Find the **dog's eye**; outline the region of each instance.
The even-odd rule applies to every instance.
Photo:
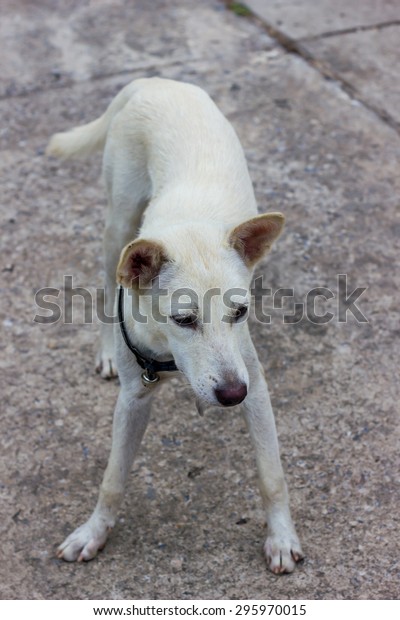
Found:
[[[184,327],[195,327],[197,322],[197,318],[195,314],[192,314],[188,315],[176,315],[171,317],[174,322],[178,325]]]
[[[236,308],[235,309],[233,315],[233,320],[236,322],[238,322],[246,316],[248,310],[248,306],[244,305]]]

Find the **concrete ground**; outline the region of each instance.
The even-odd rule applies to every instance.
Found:
[[[322,2],[301,1],[247,2],[259,16],[241,16],[218,0],[152,0],[4,0],[1,4],[2,69],[0,73],[1,143],[1,392],[2,396],[0,486],[1,539],[0,592],[3,599],[391,599],[399,597],[399,461],[398,386],[399,348],[398,289],[400,156],[399,33],[400,10],[397,2],[371,0],[363,13],[357,0]],[[295,324],[283,324],[283,310],[273,309],[271,325],[252,321],[252,332],[270,384],[293,512],[307,558],[292,576],[277,577],[267,572],[260,551],[265,534],[251,447],[239,410],[209,410],[203,418],[197,416],[189,387],[179,380],[164,385],[130,483],[119,522],[105,550],[90,564],[68,564],[55,558],[55,549],[67,533],[91,513],[108,455],[112,416],[119,385],[101,381],[93,371],[97,326],[83,325],[80,309],[73,324],[40,325],[34,322],[34,293],[45,285],[63,289],[65,273],[73,275],[73,286],[101,286],[101,240],[105,199],[99,178],[100,155],[87,162],[60,164],[42,155],[50,134],[96,118],[122,86],[136,77],[156,75],[193,82],[205,88],[233,123],[244,146],[261,211],[282,210],[287,216],[286,232],[259,271],[272,290],[293,287],[295,299],[286,299],[287,314],[316,287],[329,287],[335,298],[317,304],[318,313],[333,312],[332,321],[320,325],[304,317]],[[348,295],[357,287],[367,287],[356,303],[369,322],[360,323],[345,307],[337,275],[348,274]]]

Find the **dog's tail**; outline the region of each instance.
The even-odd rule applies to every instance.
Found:
[[[62,133],[57,133],[53,135],[46,149],[46,155],[54,156],[64,160],[75,157],[85,157],[104,147],[105,142],[108,130],[112,120],[117,113],[122,110],[129,100],[133,93],[133,82],[121,90],[111,103],[104,114],[97,119],[87,124]]]

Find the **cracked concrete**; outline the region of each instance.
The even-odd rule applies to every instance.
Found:
[[[310,41],[318,39],[340,36],[340,35],[351,34],[372,30],[382,30],[394,26],[400,26],[400,20],[393,20],[386,22],[378,22],[372,25],[356,26],[351,27],[337,30],[332,30],[320,33],[312,36],[308,36],[300,40]]]
[[[253,10],[274,27],[281,30],[294,39],[307,38],[311,36],[324,36],[326,32],[338,31],[359,28],[374,28],[378,24],[400,20],[398,0],[362,0],[335,0],[334,6],[330,0],[319,0],[318,4],[310,0],[275,0],[271,3],[264,0],[247,0],[244,4]]]
[[[256,20],[237,17],[220,1],[152,1],[9,0],[2,2],[2,71],[0,76],[2,217],[0,315],[2,331],[0,350],[2,409],[1,421],[0,502],[3,560],[0,567],[1,598],[54,599],[336,599],[399,598],[399,588],[398,321],[399,189],[398,161],[400,146],[399,132],[373,110],[381,76],[371,73],[363,104],[299,54],[288,53]],[[165,385],[154,409],[153,419],[135,465],[119,522],[105,550],[94,561],[84,565],[68,564],[54,558],[56,546],[92,509],[108,455],[113,408],[119,387],[102,381],[93,373],[97,326],[83,325],[78,312],[75,323],[49,326],[33,323],[35,292],[43,286],[63,287],[63,275],[72,273],[75,286],[101,286],[101,239],[105,201],[99,177],[101,157],[61,165],[42,156],[49,135],[99,115],[120,87],[133,78],[154,74],[194,82],[207,90],[234,125],[244,146],[261,211],[282,210],[287,216],[287,230],[269,259],[259,268],[272,290],[294,287],[296,303],[306,303],[307,291],[320,285],[333,290],[336,298],[318,306],[318,312],[331,311],[335,320],[322,326],[304,319],[293,325],[283,324],[281,310],[271,310],[270,325],[252,322],[252,333],[270,385],[295,520],[307,558],[292,576],[278,577],[266,572],[260,549],[265,535],[251,447],[239,410],[209,410],[202,419],[196,413],[190,391],[182,379]],[[338,274],[348,274],[348,288],[367,287],[358,304],[369,323],[338,322]],[[353,17],[340,20],[322,1],[317,10],[335,30],[355,26]],[[277,2],[274,20],[299,20],[299,3]],[[369,54],[364,75],[356,63],[347,79],[359,91],[358,79],[368,83]],[[396,93],[386,85],[380,103],[391,117]],[[303,32],[283,29],[290,38],[328,31],[324,24]],[[379,21],[398,19],[395,3],[386,2],[387,15],[380,11]],[[330,48],[332,63],[345,62]],[[367,31],[343,36],[365,36]]]
[[[332,11],[330,0],[323,0],[316,5],[312,0],[301,0],[295,3],[290,0],[282,0],[272,3],[268,3],[261,0],[248,0],[246,4],[262,21],[268,32],[277,38],[288,51],[294,51],[312,63],[323,75],[340,81],[345,91],[375,112],[383,120],[400,131],[400,90],[397,67],[400,61],[398,42],[400,35],[400,6],[393,0],[378,2],[367,0],[361,3],[356,0],[339,0]]]

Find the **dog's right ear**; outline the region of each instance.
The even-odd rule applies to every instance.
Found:
[[[158,275],[163,264],[169,261],[162,245],[157,242],[149,240],[139,239],[130,243],[122,250],[119,263],[117,269],[117,282],[127,288],[132,288],[136,289],[143,285],[146,286]]]

